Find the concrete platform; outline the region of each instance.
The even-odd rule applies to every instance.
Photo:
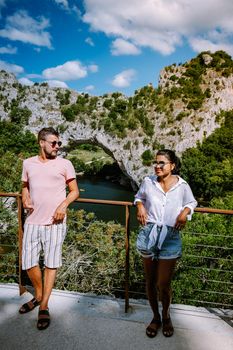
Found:
[[[233,350],[233,328],[219,317],[203,308],[181,305],[172,305],[171,311],[175,332],[172,338],[165,338],[160,330],[157,336],[151,340],[145,334],[145,326],[151,319],[151,312],[147,303],[130,300],[131,309],[128,314],[124,314],[124,301],[105,297],[99,297],[76,293],[54,290],[52,294],[50,303],[51,325],[47,330],[38,331],[36,327],[38,308],[27,314],[21,316],[18,312],[20,305],[32,297],[29,291],[20,297],[18,293],[18,286],[14,284],[0,284],[0,345],[3,350],[35,350],[39,349],[48,350],[132,350],[148,350],[152,349],[167,350]]]

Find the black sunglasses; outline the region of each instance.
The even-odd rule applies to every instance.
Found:
[[[57,144],[60,148],[62,144],[62,142],[60,141],[51,141],[43,140],[47,142],[51,145],[52,148],[54,148]]]

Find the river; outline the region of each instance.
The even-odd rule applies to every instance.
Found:
[[[91,176],[93,177],[81,177],[77,179],[80,192],[80,197],[83,198],[102,199],[120,201],[128,201],[132,202],[134,199],[134,192],[131,190],[129,190],[117,183],[109,181],[99,177]],[[94,212],[97,218],[105,221],[109,221],[113,220],[122,224],[126,223],[125,222],[125,207],[121,207],[110,205],[106,205],[83,203],[75,203],[71,205],[71,208],[79,209],[83,209],[88,212]],[[131,218],[130,223],[130,228],[133,229],[137,228],[138,226],[136,218],[136,211],[134,207],[130,209]]]

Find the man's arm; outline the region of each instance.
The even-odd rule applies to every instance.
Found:
[[[28,210],[33,211],[33,207],[31,201],[29,189],[29,183],[27,182],[23,182],[22,185],[22,199],[23,207],[26,209],[30,209]]]
[[[68,188],[69,192],[66,198],[58,207],[55,212],[54,217],[54,221],[55,223],[62,222],[66,214],[67,208],[71,203],[79,197],[79,191],[76,179],[72,179],[69,181],[67,181]]]

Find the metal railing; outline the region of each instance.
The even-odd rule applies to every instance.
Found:
[[[129,295],[131,292],[134,296],[138,291],[130,290],[130,230],[129,224],[130,222],[130,209],[133,205],[133,202],[118,201],[104,200],[80,198],[76,202],[84,203],[120,206],[125,208],[125,222],[124,226],[125,236],[125,286],[124,290],[125,306],[125,312],[127,312],[129,305]],[[26,289],[22,280],[22,272],[21,268],[22,264],[21,258],[22,242],[23,231],[24,213],[21,195],[20,193],[0,193],[0,197],[15,198],[17,205],[18,236],[18,269],[19,292],[20,294],[24,293]],[[222,272],[232,273],[232,270],[222,270],[220,265],[218,265],[218,260],[224,259],[224,258],[212,256],[208,256],[197,254],[195,255],[186,253],[185,258],[196,259],[200,261],[209,259],[216,264],[211,263],[213,266],[206,267],[207,270],[219,270]],[[214,214],[230,216],[232,217],[233,213],[233,210],[227,210],[208,208],[196,208],[194,212],[201,214]],[[197,243],[195,241],[194,245],[199,248],[224,249],[229,251],[233,248],[229,248],[225,246],[220,247],[217,245]],[[210,282],[215,284],[221,282],[233,287],[233,282],[229,281],[222,281],[211,279]],[[193,301],[197,303],[206,305],[215,304],[218,306],[218,303],[209,303],[208,301],[193,299]],[[203,270],[203,266],[193,266],[186,265],[184,269]],[[198,292],[199,295],[205,292],[197,288],[193,288],[193,293]],[[212,290],[210,291],[207,290],[208,293],[220,293],[224,297],[226,293]],[[194,232],[194,236],[203,235],[204,237],[206,233]],[[233,262],[232,257],[226,258],[225,259]],[[233,305],[226,303],[226,307],[233,307]],[[139,288],[139,294],[145,294],[141,292],[142,288]],[[229,235],[231,241],[233,237]],[[191,303],[192,299],[187,298],[188,299]],[[220,304],[224,306],[224,303]]]
[[[125,226],[124,224],[125,230],[125,312],[127,312],[129,305],[129,238],[130,230],[129,232],[130,212],[130,207],[133,206],[133,202],[119,201],[103,200],[93,199],[79,198],[75,202],[98,204],[111,205],[117,206],[121,206],[125,207]],[[19,291],[20,295],[26,291],[26,289],[22,282],[22,241],[23,233],[24,215],[24,211],[22,203],[22,197],[20,193],[0,193],[0,197],[16,198],[17,202],[18,229],[18,250],[19,254],[18,255],[19,287]]]

